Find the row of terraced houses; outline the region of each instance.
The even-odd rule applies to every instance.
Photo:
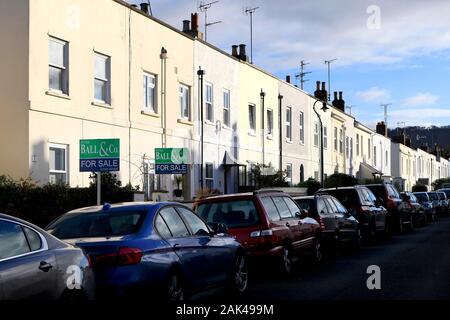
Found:
[[[419,181],[430,186],[433,180],[449,176],[449,161],[423,150],[410,148],[406,139],[398,139],[394,142],[387,138],[385,124],[380,122],[376,130],[372,130],[345,112],[345,103],[340,95],[334,93],[326,111],[316,104],[317,115],[312,108],[322,91],[320,82],[314,95],[290,83],[289,78],[284,81],[250,63],[244,45],[234,46],[225,52],[205,41],[198,27],[198,16],[194,13],[179,30],[149,15],[146,6],[138,7],[119,0],[14,0],[0,0],[0,61],[1,65],[0,82],[0,174],[7,174],[16,179],[30,177],[40,183],[64,182],[74,186],[88,186],[90,174],[79,172],[79,139],[120,138],[120,180],[147,189],[157,188],[171,191],[177,187],[173,176],[155,177],[152,173],[155,147],[188,147],[191,162],[188,173],[183,176],[183,196],[187,199],[194,197],[199,190],[202,167],[204,186],[229,193],[251,188],[254,184],[251,168],[258,164],[270,165],[276,170],[285,170],[289,184],[295,185],[309,178],[320,179],[320,153],[321,141],[319,115],[323,125],[324,171],[325,176],[338,172],[352,175],[363,181],[377,176],[397,183],[403,190],[408,190]],[[202,80],[198,74],[200,69],[205,71]]]

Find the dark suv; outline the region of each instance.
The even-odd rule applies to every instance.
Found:
[[[197,200],[194,206],[195,212],[214,228],[217,224],[225,224],[229,234],[233,235],[245,248],[250,260],[261,258],[274,260],[280,265],[283,272],[288,274],[292,272],[292,264],[301,254],[313,255],[314,260],[320,261],[322,257],[320,240],[321,232],[319,224],[313,219],[306,216],[291,197],[284,192],[270,191],[256,191],[252,193],[246,193],[208,197]]]
[[[422,206],[416,196],[411,192],[402,192],[401,195],[403,202],[403,206],[409,210],[410,210],[412,216],[413,222],[412,226],[416,227],[417,226],[422,226],[426,225],[427,221],[427,217],[426,215],[424,206]]]
[[[331,248],[339,248],[344,243],[351,243],[359,248],[361,235],[358,222],[336,198],[326,193],[319,192],[312,196],[308,196],[294,197],[294,199],[300,207],[308,212],[308,216],[315,219],[321,225],[323,237],[327,244],[331,246]]]
[[[384,183],[366,185],[374,194],[380,200],[382,204],[388,211],[387,220],[388,229],[403,233],[406,227],[411,229],[412,221],[412,215],[410,211],[403,208],[401,196],[395,187],[390,183],[382,182]]]
[[[345,207],[351,215],[355,216],[359,223],[363,237],[367,240],[371,240],[375,237],[376,233],[385,233],[386,229],[386,209],[381,206],[377,201],[373,193],[367,188],[363,186],[354,186],[352,187],[345,187],[325,189],[319,190],[329,194],[339,200]]]

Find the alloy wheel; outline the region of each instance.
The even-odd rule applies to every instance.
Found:
[[[320,239],[316,239],[314,245],[314,258],[316,262],[320,262],[322,259],[321,244],[319,240]]]
[[[291,251],[289,247],[284,247],[283,252],[283,269],[284,273],[289,274],[292,272],[292,266],[293,262],[292,259],[292,255]]]
[[[240,255],[236,258],[235,267],[235,289],[239,292],[243,292],[247,289],[248,281],[248,269],[247,262],[244,256]]]

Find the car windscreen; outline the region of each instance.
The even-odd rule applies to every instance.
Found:
[[[361,205],[361,202],[358,193],[355,189],[336,189],[334,190],[326,190],[326,192],[334,197],[340,201],[347,209],[357,207]]]
[[[435,193],[428,193],[428,195],[431,201],[439,200],[437,194]]]
[[[90,237],[103,237],[120,236],[132,234],[138,232],[145,218],[146,210],[131,210],[129,211],[105,211],[85,212],[73,214],[69,214],[60,218],[47,227],[48,232],[61,239],[87,238]]]
[[[310,213],[313,214],[316,212],[316,208],[315,201],[314,199],[306,198],[304,199],[294,199],[295,201],[301,209],[306,210]]]
[[[253,201],[245,199],[246,200],[235,200],[215,202],[208,202],[199,204],[195,212],[209,224],[214,224],[219,223],[224,224],[229,228],[241,228],[255,225],[259,223],[259,216]]]
[[[437,193],[438,196],[440,200],[446,200],[446,197],[444,193]]]
[[[418,201],[424,202],[428,202],[429,200],[427,195],[423,193],[417,193],[413,194],[415,195]]]

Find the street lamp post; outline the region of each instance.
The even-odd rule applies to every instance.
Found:
[[[325,112],[328,109],[326,101],[318,100],[316,100],[313,105],[313,109],[317,116],[319,120],[320,128],[320,177],[321,177],[320,181],[323,187],[324,181],[324,157],[323,138],[323,124],[320,115],[317,111],[315,107],[315,106],[318,102],[322,102],[323,105],[321,109]],[[327,99],[327,95],[324,95],[325,99]]]
[[[200,66],[197,72],[199,83],[199,101],[201,129],[200,140],[201,138],[201,153],[200,180],[200,186],[203,191],[204,183],[204,130],[204,115],[203,94],[203,76],[205,75],[205,71],[201,69],[201,67]]]

